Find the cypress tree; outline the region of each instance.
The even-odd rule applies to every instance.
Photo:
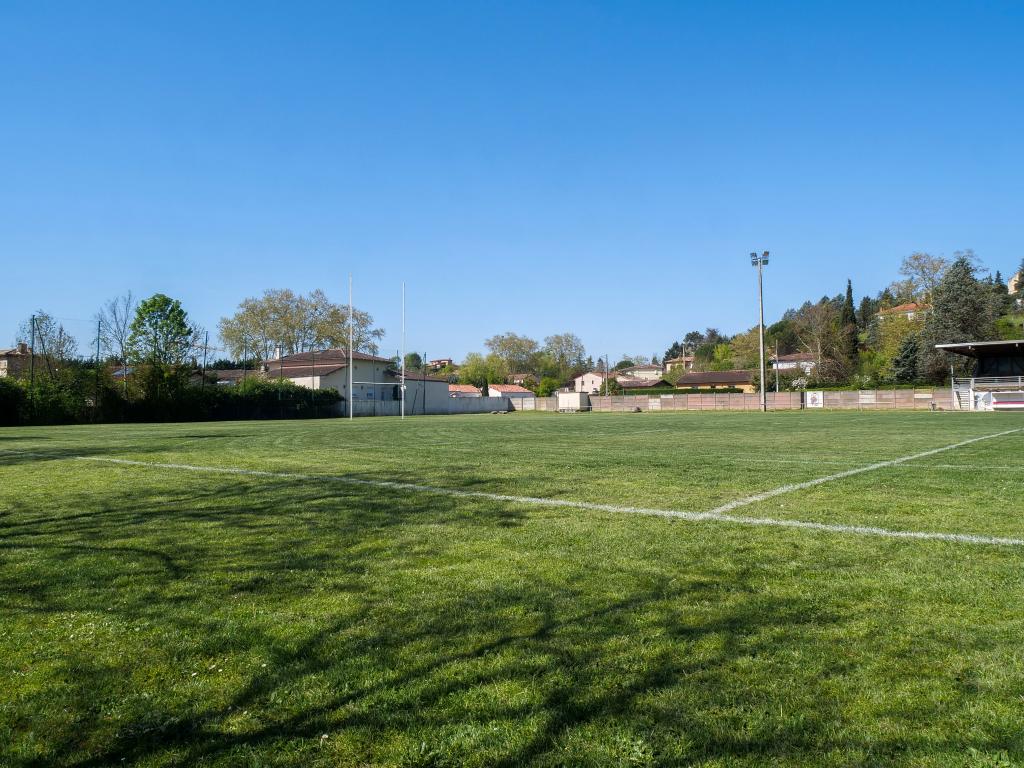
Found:
[[[851,366],[855,366],[858,358],[858,329],[852,289],[852,281],[848,279],[845,298],[842,304],[840,318],[840,325],[845,355]]]
[[[876,312],[875,304],[866,294],[861,301],[858,313],[858,325],[861,330],[867,330],[873,321]]]

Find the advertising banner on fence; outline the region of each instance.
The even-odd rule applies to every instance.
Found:
[[[806,391],[804,394],[804,403],[806,408],[823,408],[824,402],[824,395],[823,391]]]

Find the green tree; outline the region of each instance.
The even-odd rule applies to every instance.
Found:
[[[731,370],[735,368],[735,365],[733,357],[732,348],[729,342],[722,342],[715,345],[713,348],[708,370],[717,371]]]
[[[550,335],[544,339],[544,346],[542,351],[549,357],[559,377],[563,382],[583,371],[586,361],[586,351],[582,340],[572,332]]]
[[[189,359],[198,329],[189,322],[188,316],[179,301],[158,293],[139,304],[131,326],[128,346],[131,362],[163,366],[181,365]]]
[[[410,352],[405,355],[405,369],[411,371],[420,371],[423,367],[423,360],[421,355],[416,352]]]
[[[873,322],[878,312],[878,302],[871,299],[869,296],[865,295],[862,299],[857,314],[857,322],[858,326],[861,331],[867,331]]]
[[[919,352],[919,378],[930,381],[941,381],[947,376],[949,361],[945,353],[935,349],[935,344],[990,340],[997,337],[996,322],[999,313],[998,306],[990,288],[977,279],[970,254],[961,254],[949,267],[935,288],[932,297],[932,307],[925,324]]]
[[[760,336],[758,328],[754,327],[743,333],[733,337],[730,343],[730,356],[731,363],[740,369],[758,369],[760,364]],[[770,347],[772,355],[775,350]],[[769,350],[765,350],[767,355]]]
[[[279,347],[284,355],[326,347],[347,349],[349,342],[349,308],[347,304],[332,303],[322,290],[315,290],[306,295],[297,294],[288,289],[265,290],[262,296],[245,298],[232,316],[223,318],[219,321],[219,334],[235,358],[269,360]],[[379,352],[378,342],[385,336],[383,329],[376,328],[371,314],[353,308],[353,346],[355,350],[375,354]]]
[[[547,397],[557,392],[561,387],[563,382],[554,377],[543,377],[540,382],[537,388],[537,394],[542,397]]]
[[[893,378],[897,383],[911,383],[916,380],[918,372],[919,340],[917,334],[911,333],[904,338],[897,354],[893,360],[891,366]]]
[[[459,372],[460,382],[470,384],[481,388],[492,383],[503,383],[508,372],[503,361],[493,353],[485,357],[478,353],[469,353],[464,360],[460,367]]]
[[[508,373],[515,373],[526,372],[531,356],[539,350],[539,346],[536,340],[509,332],[504,334],[498,334],[486,340],[485,345],[492,354],[496,355],[503,361]]]
[[[936,257],[924,252],[914,252],[903,259],[899,272],[905,277],[905,281],[898,283],[906,293],[902,297],[922,302],[929,302],[943,275],[950,265],[948,260],[942,257]],[[973,251],[966,251],[961,255],[969,260],[974,260]]]

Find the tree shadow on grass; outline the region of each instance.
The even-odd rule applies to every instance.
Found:
[[[298,480],[211,477],[183,486],[151,475],[103,496],[70,490],[49,506],[27,498],[0,527],[0,611],[15,633],[45,617],[104,617],[110,625],[101,653],[63,641],[52,629],[19,642],[43,644],[54,668],[36,673],[30,661],[16,661],[36,685],[8,713],[16,735],[31,729],[48,734],[43,755],[7,758],[12,765],[235,765],[243,762],[477,765],[675,763],[712,759],[768,762],[781,756],[811,762],[830,750],[858,751],[857,741],[836,734],[845,701],[821,670],[781,667],[786,656],[844,618],[812,597],[783,599],[770,593],[750,569],[693,555],[672,567],[652,568],[639,545],[635,564],[604,565],[620,545],[562,537],[559,531],[530,525],[527,511],[513,505]],[[874,754],[886,757],[934,747],[910,734],[873,741]],[[189,670],[205,670],[210,659],[242,659],[246,665],[229,684]],[[802,710],[799,718],[776,717],[777,697]],[[664,521],[636,521],[667,536]],[[990,750],[994,745],[974,736],[968,745]]]

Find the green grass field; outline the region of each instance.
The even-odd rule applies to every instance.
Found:
[[[347,482],[342,476],[444,489],[701,513],[769,490],[1024,427],[1024,417],[994,414],[793,412],[494,416],[0,429],[0,766],[645,766],[1024,766],[1024,546],[683,519]],[[918,532],[1024,539],[1024,432],[1014,432],[740,505],[728,515]],[[201,471],[201,467],[251,469],[277,474],[251,475]],[[112,463],[109,458],[193,468]]]

